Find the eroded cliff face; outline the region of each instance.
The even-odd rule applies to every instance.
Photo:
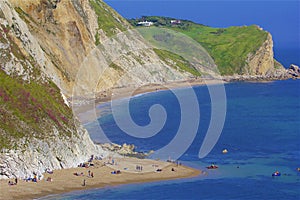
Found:
[[[17,20],[8,20],[9,26],[15,25],[20,33],[29,37],[28,41],[33,45],[28,46],[27,51],[31,51],[35,59],[42,60],[39,64],[43,69],[62,90],[64,94],[68,97],[72,96],[72,90],[79,76],[81,80],[85,80],[80,91],[76,91],[78,95],[87,95],[84,93],[96,92],[113,87],[118,87],[131,84],[136,86],[142,83],[160,83],[187,78],[190,74],[177,71],[160,60],[157,56],[144,42],[142,38],[136,37],[135,33],[120,34],[129,30],[130,26],[123,18],[101,1],[65,0],[30,0],[26,1],[16,0],[10,0],[12,6],[4,5],[5,15],[9,18],[13,17]],[[94,51],[99,51],[99,56],[95,57],[90,61],[86,61],[87,57]],[[130,77],[119,79],[124,75],[124,71],[130,71],[132,67],[136,73],[131,73]],[[90,73],[83,73],[81,69],[86,67]],[[98,45],[104,48],[96,50]],[[132,81],[142,78],[142,81]],[[21,39],[20,43],[26,42]],[[112,62],[118,63],[113,65]],[[23,24],[21,28],[19,24]]]
[[[0,158],[0,178],[9,178],[18,177],[23,178],[31,176],[35,173],[40,174],[44,172],[47,168],[51,170],[65,168],[74,167],[83,162],[87,161],[91,155],[106,156],[107,152],[92,142],[87,132],[73,116],[71,109],[67,103],[65,97],[53,82],[53,81],[62,88],[69,86],[67,79],[61,70],[55,66],[55,61],[49,56],[32,30],[29,24],[38,22],[28,22],[23,15],[30,17],[17,7],[15,9],[10,2],[0,0],[0,7],[0,117],[0,145],[1,149]],[[45,1],[29,1],[32,3],[28,8],[34,7]],[[76,32],[72,25],[67,28],[72,29],[71,32]],[[52,14],[44,11],[51,18]],[[45,37],[44,45],[47,42]],[[33,26],[37,28],[37,23]],[[41,29],[44,27],[40,24]],[[54,8],[55,4],[51,6]]]
[[[108,151],[104,151],[100,146],[94,144],[91,140],[88,133],[80,126],[76,134],[75,132],[73,137],[59,137],[59,131],[55,128],[51,131],[57,136],[50,139],[44,140],[33,138],[28,142],[24,142],[27,148],[12,150],[5,150],[0,155],[0,179],[19,177],[20,178],[26,178],[33,177],[33,174],[41,175],[47,170],[63,169],[77,167],[79,163],[87,162],[91,155],[102,157],[106,157],[109,153]]]
[[[274,77],[282,75],[286,72],[284,68],[281,64],[274,60],[273,43],[272,37],[270,33],[268,33],[267,38],[265,41],[257,51],[253,54],[249,54],[247,60],[246,59],[247,70],[246,74],[252,75],[267,76]]]

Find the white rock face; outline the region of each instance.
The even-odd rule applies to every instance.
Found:
[[[109,152],[104,150],[99,146],[94,144],[91,140],[86,130],[79,128],[78,133],[71,138],[66,139],[56,138],[50,139],[46,141],[38,140],[33,139],[25,149],[16,151],[10,150],[7,152],[0,154],[0,179],[6,178],[21,177],[19,178],[33,177],[33,173],[40,174],[44,173],[46,169],[54,170],[57,169],[62,169],[76,167],[81,163],[86,162],[92,155],[100,157],[104,157],[108,156]],[[52,131],[57,132],[55,129]]]

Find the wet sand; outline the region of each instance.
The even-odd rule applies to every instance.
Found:
[[[35,199],[49,195],[67,193],[67,192],[90,189],[107,187],[125,184],[134,183],[148,182],[194,177],[200,175],[201,171],[174,163],[151,160],[147,159],[127,158],[114,158],[114,164],[108,164],[108,161],[103,160],[99,161],[94,161],[94,166],[87,168],[80,167],[76,168],[59,170],[54,171],[53,174],[44,174],[44,179],[37,182],[27,182],[23,180],[18,180],[18,185],[8,186],[8,180],[0,180],[0,199],[6,200],[7,199]],[[110,172],[120,170],[121,174],[113,174]],[[143,166],[142,170],[137,170],[136,166]],[[93,174],[94,177],[88,176],[88,171]],[[46,181],[49,176],[53,181]],[[79,176],[74,175],[74,173],[83,174]],[[161,169],[161,172],[157,172],[157,169]],[[83,185],[85,179],[85,187]]]

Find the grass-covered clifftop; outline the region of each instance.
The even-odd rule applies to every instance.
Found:
[[[171,29],[185,34],[201,44],[207,51],[214,60],[221,74],[224,75],[243,74],[246,70],[243,68],[247,67],[247,63],[246,63],[248,56],[255,53],[262,45],[266,40],[269,32],[264,31],[257,26],[256,25],[224,28],[214,28],[199,24],[189,21],[185,20],[181,20],[171,24],[171,20],[176,20],[172,18],[164,17],[151,16],[149,17],[144,17],[141,19],[133,19],[128,21],[134,26],[137,26],[139,21],[147,20],[153,22],[155,27],[157,26]]]

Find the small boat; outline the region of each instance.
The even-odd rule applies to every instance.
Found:
[[[226,150],[225,148],[222,152],[223,154],[227,154],[228,152],[227,148]]]
[[[217,169],[219,167],[217,166],[213,164],[205,168],[210,169]]]
[[[275,176],[281,176],[281,173],[278,171],[277,171],[272,174],[273,178]]]

